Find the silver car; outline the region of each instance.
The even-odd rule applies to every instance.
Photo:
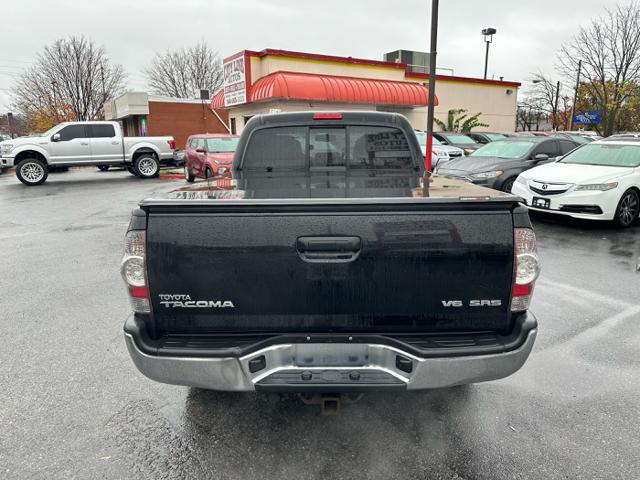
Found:
[[[433,136],[432,159],[432,169],[442,165],[452,159],[464,157],[464,151],[460,148],[444,145]],[[414,131],[417,137],[423,154],[426,158],[426,133],[422,131]]]

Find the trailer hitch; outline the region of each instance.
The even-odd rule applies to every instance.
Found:
[[[338,416],[340,413],[341,403],[352,404],[358,401],[364,395],[361,393],[355,394],[325,393],[319,393],[309,394],[299,393],[299,397],[305,405],[319,405],[321,414],[323,416]]]

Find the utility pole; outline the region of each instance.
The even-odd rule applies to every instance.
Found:
[[[102,62],[100,65],[101,81],[102,87],[102,91],[103,103],[106,102],[106,93],[105,82],[104,69],[104,65]]]
[[[554,130],[557,131],[558,129],[558,118],[557,120],[558,110],[559,93],[560,87],[560,81],[557,82],[557,83],[555,95],[555,101],[553,110],[554,118],[553,122]]]
[[[573,130],[573,117],[577,110],[576,105],[577,107],[577,101],[579,88],[580,84],[581,74],[582,60],[579,60],[577,77],[575,90],[574,93],[574,97],[571,110],[570,126],[569,131]]]
[[[7,115],[7,123],[8,127],[9,135],[11,138],[15,138],[13,136],[12,125],[11,120],[13,116],[13,114],[12,112],[8,112]]]
[[[429,72],[428,100],[427,111],[427,128],[426,147],[425,164],[427,172],[430,173],[432,169],[431,161],[433,142],[433,131],[435,100],[436,70],[437,44],[438,16],[439,0],[432,0],[431,17],[431,28],[430,49]]]
[[[102,61],[100,64],[101,83],[102,87],[102,113],[103,119],[106,119],[106,113],[104,109],[104,106],[106,102],[106,91],[105,82],[104,69],[104,65]]]
[[[61,121],[60,120],[57,102],[56,87],[57,83],[55,80],[51,82],[52,89],[53,91],[54,111],[57,123]]]

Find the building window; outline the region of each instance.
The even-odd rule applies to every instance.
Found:
[[[245,116],[243,117],[244,125],[246,126],[249,121],[253,116]]]
[[[236,119],[235,117],[231,117],[230,120],[230,126],[231,134],[235,134],[237,133],[236,124]]]

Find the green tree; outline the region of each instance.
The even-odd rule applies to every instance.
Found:
[[[473,128],[480,127],[488,127],[489,125],[479,121],[481,111],[469,117],[466,109],[452,109],[448,111],[446,123],[436,118],[434,118],[435,123],[444,131],[457,132],[464,132],[462,133],[470,132]]]
[[[616,88],[623,95],[624,99],[617,108],[617,112],[614,123],[611,126],[613,132],[626,131],[636,131],[640,130],[640,84],[635,82],[628,82],[622,87],[616,87],[613,81],[607,81],[603,87],[590,85],[590,82],[582,82],[579,87],[576,106],[577,111],[602,110],[603,105],[601,101],[602,96],[601,91],[609,98],[613,98]],[[596,130],[602,132],[607,125],[592,125]],[[610,112],[614,109],[614,102],[610,102],[606,104]]]

